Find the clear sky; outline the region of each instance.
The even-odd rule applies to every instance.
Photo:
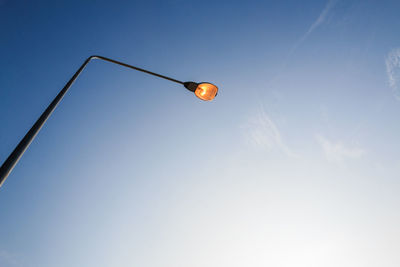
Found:
[[[253,1],[38,1],[0,0],[0,161],[4,160],[41,113],[87,56],[97,54],[119,60],[182,80],[207,81],[217,84],[221,90],[214,102],[203,102],[179,85],[101,61],[93,61],[82,74],[53,114],[0,190],[0,267],[59,267],[82,266],[88,267],[125,266],[158,267],[249,267],[399,267],[400,260],[400,2],[375,0]]]

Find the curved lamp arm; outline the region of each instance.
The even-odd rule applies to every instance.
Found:
[[[0,188],[8,176],[21,157],[40,130],[57,106],[71,86],[83,70],[92,59],[99,59],[116,64],[139,71],[161,78],[184,85],[189,91],[195,92],[197,87],[203,84],[199,84],[192,82],[184,82],[162,75],[146,70],[124,63],[115,60],[100,56],[94,55],[86,59],[85,61],[76,72],[54,99],[31,128],[26,134],[13,151],[1,166],[0,169]],[[211,100],[209,99],[202,99],[205,100]],[[207,85],[209,83],[203,83]],[[204,91],[204,89],[198,88]],[[216,91],[214,95],[216,95]]]

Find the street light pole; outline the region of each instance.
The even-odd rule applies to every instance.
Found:
[[[184,87],[193,92],[201,99],[207,101],[211,100],[216,96],[218,89],[215,85],[208,83],[184,82],[162,75],[143,69],[121,62],[101,56],[95,55],[88,57],[50,104],[31,128],[26,134],[13,151],[1,166],[0,169],[0,187],[1,187],[17,163],[47,120],[50,116],[76,79],[92,59],[98,59],[113,63],[161,78],[184,85]]]

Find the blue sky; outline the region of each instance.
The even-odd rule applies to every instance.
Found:
[[[0,0],[0,161],[4,160],[29,128],[86,57],[98,54],[151,70],[180,80],[209,81],[218,85],[221,91],[213,102],[203,102],[176,84],[100,61],[93,61],[75,83],[0,190],[0,266],[155,266],[325,266],[396,267],[400,265],[400,193],[400,35],[399,2],[370,0],[267,1],[19,1]]]

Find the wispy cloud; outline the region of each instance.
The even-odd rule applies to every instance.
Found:
[[[386,69],[389,81],[389,85],[392,89],[395,97],[399,100],[400,100],[400,54],[400,48],[396,48],[391,51],[386,58],[385,62],[386,64]]]
[[[326,21],[327,17],[338,1],[339,0],[329,0],[322,11],[321,12],[317,19],[313,22],[309,28],[302,36],[294,45],[291,50],[289,54],[290,55],[296,50],[298,46],[304,42],[309,36],[312,32],[313,32],[322,24]]]
[[[339,163],[343,162],[348,159],[356,159],[361,157],[365,154],[365,150],[362,149],[358,147],[352,147],[344,145],[343,143],[339,141],[335,142],[329,140],[321,135],[317,135],[315,136],[317,141],[320,145],[325,155],[327,160],[331,162],[335,162]]]
[[[327,16],[333,7],[336,5],[337,1],[338,0],[329,0],[326,5],[322,11],[319,16],[313,23],[308,30],[303,36],[300,40],[304,40],[305,39],[326,20]]]
[[[260,107],[255,115],[249,118],[245,124],[241,127],[244,129],[244,135],[247,143],[257,148],[265,149],[270,150],[274,148],[278,148],[287,155],[292,157],[296,157],[296,154],[290,150],[283,140],[280,132],[277,126],[271,118],[267,114],[264,109],[265,108]]]
[[[283,73],[284,75],[284,70],[289,63],[290,65],[290,59],[291,57],[297,49],[315,30],[326,21],[329,15],[339,0],[329,0],[319,15],[304,34],[295,42],[286,55],[283,60],[281,66],[277,68],[278,70],[276,76],[271,79],[268,83],[269,84],[273,83],[275,81],[280,78]]]

